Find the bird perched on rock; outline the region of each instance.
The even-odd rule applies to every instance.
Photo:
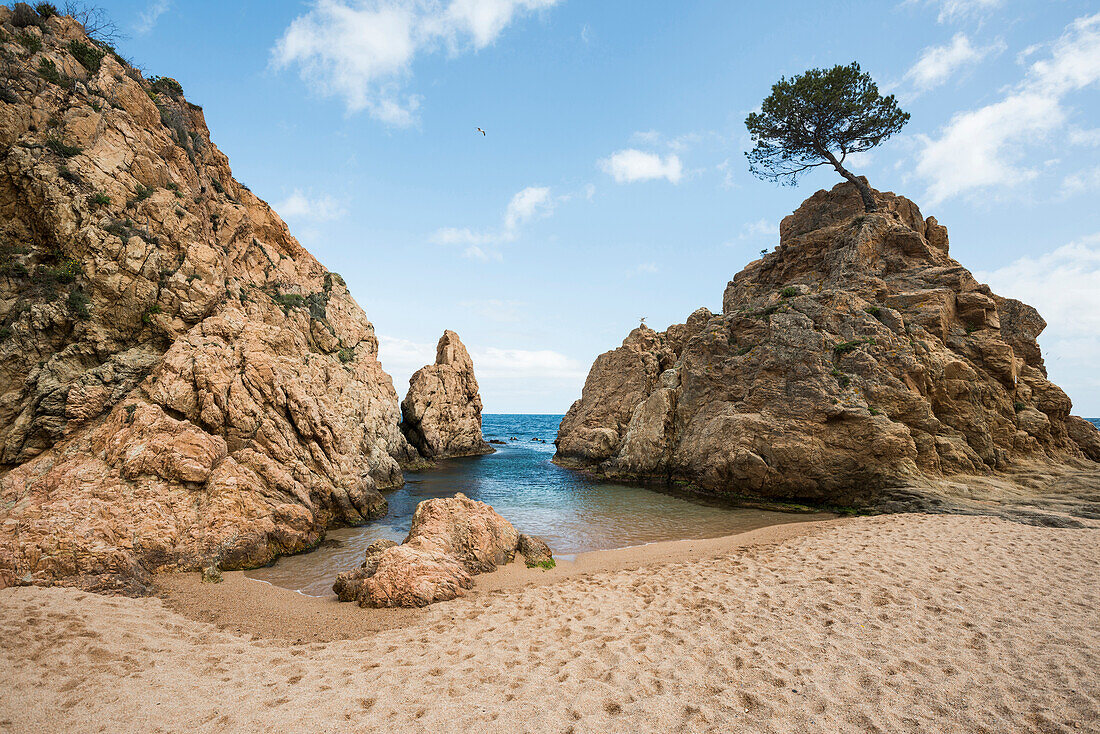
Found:
[[[486,135],[485,131],[478,127],[477,130],[479,132],[484,136]]]

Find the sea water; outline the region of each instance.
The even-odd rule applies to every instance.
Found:
[[[385,493],[390,506],[387,516],[359,527],[330,530],[325,544],[307,553],[282,558],[270,567],[248,571],[247,576],[312,595],[329,595],[336,574],[359,566],[367,546],[376,539],[403,540],[409,529],[412,515],[420,501],[462,493],[473,499],[486,502],[521,531],[544,539],[558,558],[568,560],[582,552],[629,547],[660,541],[717,537],[802,518],[806,516],[739,508],[693,496],[677,496],[647,488],[597,480],[581,472],[561,468],[551,462],[560,415],[484,415],[482,432],[487,440],[505,441],[495,445],[496,454],[440,461],[434,469],[406,474],[404,487]]]

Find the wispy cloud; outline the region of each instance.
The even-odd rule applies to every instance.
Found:
[[[1100,232],[1038,256],[1021,258],[999,269],[973,274],[1001,295],[1019,299],[1037,308],[1049,325],[1040,338],[1046,362],[1054,380],[1078,400],[1088,396],[1090,400],[1100,386],[1095,365],[1100,361],[1100,275]],[[1100,407],[1094,399],[1090,409],[1100,413]]]
[[[271,53],[275,68],[298,67],[303,80],[320,90],[321,94],[343,98],[349,112],[367,111],[376,119],[394,126],[414,125],[421,98],[405,90],[416,56],[446,48],[452,56],[468,50],[476,51],[491,45],[518,16],[554,6],[560,0],[451,0],[445,3],[420,0],[313,0],[310,10],[292,21]]]
[[[551,216],[557,205],[569,199],[569,195],[554,196],[549,187],[527,187],[513,195],[502,217],[502,223],[499,229],[484,231],[475,231],[467,227],[459,228],[451,227],[438,229],[431,238],[436,244],[453,245],[468,245],[463,253],[465,257],[485,261],[502,259],[501,254],[487,246],[515,241],[524,226],[534,221]]]
[[[504,259],[502,255],[499,251],[483,249],[480,245],[469,245],[463,252],[463,257],[478,260],[483,262],[494,261],[500,261]]]
[[[924,48],[916,63],[906,73],[905,78],[918,92],[926,91],[942,84],[959,71],[964,68],[978,63],[991,54],[1003,52],[1006,47],[1003,41],[998,41],[985,47],[975,47],[965,34],[957,33],[949,44]]]
[[[1090,169],[1081,171],[1067,175],[1063,180],[1060,190],[1062,196],[1068,197],[1084,193],[1100,191],[1100,167]]]
[[[154,0],[144,10],[140,12],[134,26],[134,31],[139,35],[145,35],[152,31],[159,19],[169,8],[171,3],[170,0]]]
[[[778,237],[778,225],[765,219],[761,219],[754,222],[751,222],[744,225],[739,235],[739,239],[743,240],[750,239],[756,239],[764,237]]]
[[[497,346],[483,347],[466,344],[474,364],[475,375],[481,384],[482,392],[493,392],[493,384],[516,380],[583,380],[587,373],[587,367],[575,359],[554,350],[530,350]],[[416,370],[435,361],[435,344],[418,342],[379,334],[379,358],[385,371],[390,374],[399,393],[404,395],[410,377]]]
[[[998,8],[1003,4],[1003,0],[924,0],[924,4],[936,6],[939,10],[937,20],[941,23],[955,22],[974,17],[980,17]],[[907,0],[908,3],[921,2],[923,0]]]
[[[928,197],[933,204],[957,194],[994,187],[1009,187],[1034,179],[1040,171],[1035,166],[1022,163],[1028,150],[1053,138],[1052,134],[1066,126],[1070,114],[1064,104],[1065,97],[1072,92],[1094,85],[1100,80],[1100,13],[1076,19],[1052,46],[1049,55],[1032,63],[1021,82],[1008,90],[1000,100],[980,108],[955,115],[937,137],[919,136],[921,149],[916,167],[917,174],[929,182]]]
[[[659,273],[659,268],[654,262],[645,262],[637,265],[626,272],[627,277],[633,277],[641,275],[654,274]]]
[[[1091,146],[1100,146],[1100,128],[1094,129],[1070,129],[1067,135],[1067,139],[1072,145]]]
[[[617,183],[629,183],[665,179],[674,184],[678,184],[683,176],[683,168],[680,158],[673,154],[663,157],[659,154],[645,152],[635,149],[621,150],[598,162],[599,167],[606,173],[612,176]]]
[[[291,220],[330,221],[344,216],[346,212],[342,205],[329,195],[314,197],[308,196],[299,189],[295,189],[291,194],[274,206],[277,213],[285,219]]]

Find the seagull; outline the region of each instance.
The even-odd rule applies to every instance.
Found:
[[[477,130],[484,136],[486,135],[485,131],[478,127]]]
[[[640,318],[640,322],[643,326],[645,324],[646,318],[647,317],[642,317]]]

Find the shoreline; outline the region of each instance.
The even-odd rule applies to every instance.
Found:
[[[153,583],[153,595],[173,611],[191,620],[212,624],[222,630],[255,638],[287,641],[296,644],[360,638],[384,630],[406,627],[421,620],[428,610],[455,602],[442,602],[422,608],[402,609],[361,608],[355,603],[338,601],[334,594],[312,596],[245,575],[247,571],[225,571],[219,584],[202,583],[199,573],[158,574]],[[552,585],[575,577],[713,558],[739,549],[771,545],[818,533],[851,520],[823,512],[715,538],[662,541],[616,549],[578,553],[573,561],[558,560],[554,569],[529,568],[519,559],[490,573],[474,576],[474,587],[456,601],[525,588]]]
[[[1100,523],[1072,529],[1019,524],[996,517],[907,513],[779,525],[705,541],[673,541],[644,547],[645,553],[596,552],[556,574],[538,572],[524,583],[525,566],[483,576],[475,594],[415,610],[368,610],[248,582],[238,571],[218,586],[179,588],[217,621],[212,599],[221,595],[239,607],[238,619],[222,618],[220,628],[184,614],[163,599],[112,597],[66,588],[17,587],[0,592],[0,669],[6,671],[0,705],[0,731],[59,732],[241,731],[582,732],[752,731],[774,733],[887,731],[1094,731],[1100,720],[1100,594],[1095,583],[1100,561]],[[320,634],[326,624],[345,633]],[[271,619],[243,620],[260,612]]]

